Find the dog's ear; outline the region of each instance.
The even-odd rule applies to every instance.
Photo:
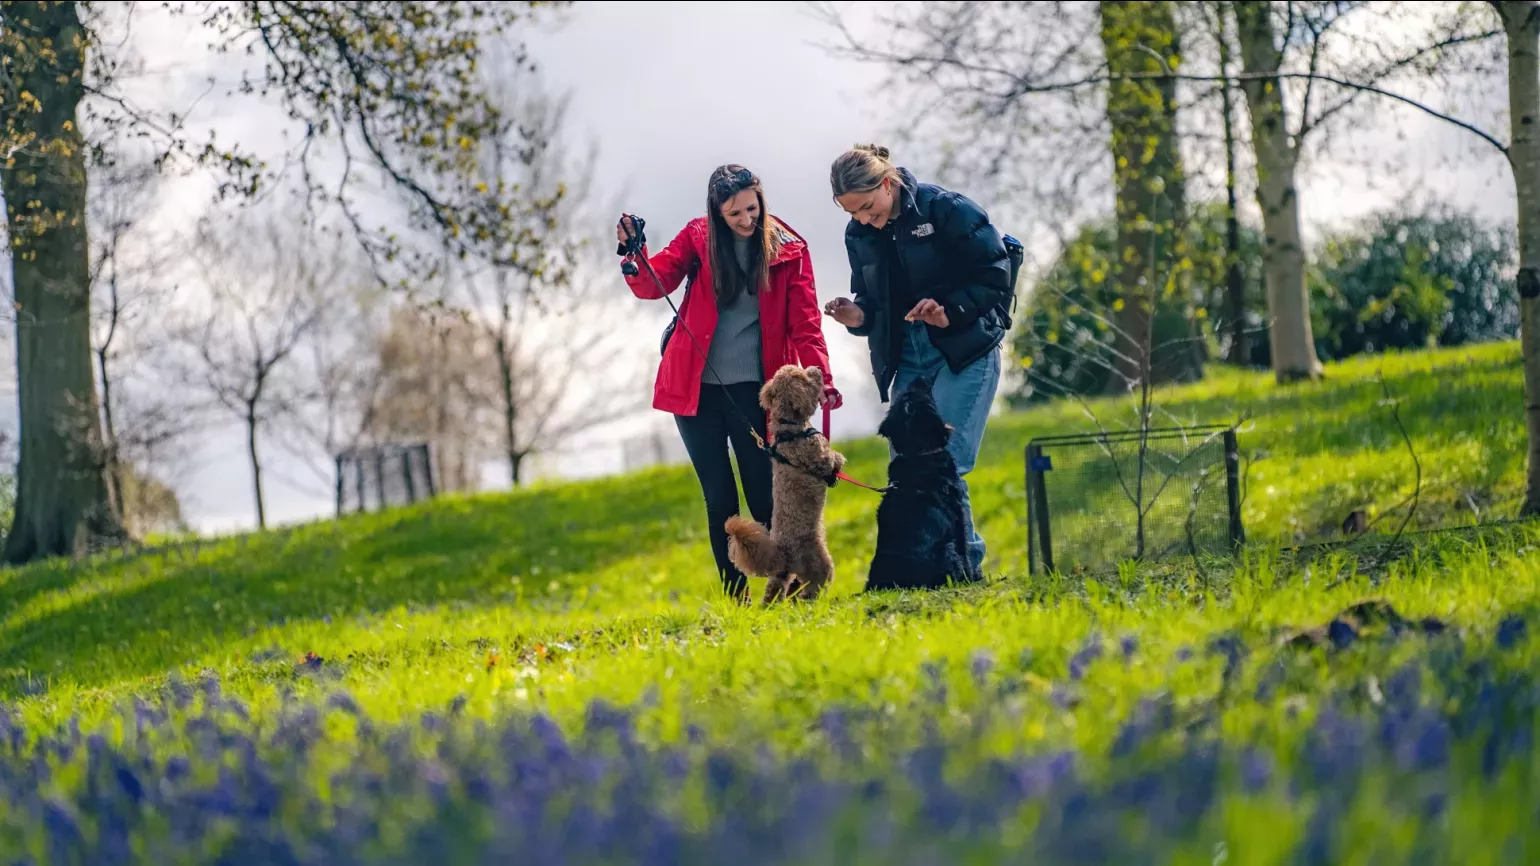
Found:
[[[759,401],[762,408],[768,411],[772,410],[779,397],[784,381],[781,377],[777,376],[770,379],[760,390]]]
[[[815,366],[810,366],[804,369],[809,380],[818,388],[821,394],[824,384],[822,370]]]

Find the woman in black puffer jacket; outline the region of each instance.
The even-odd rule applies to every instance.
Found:
[[[892,164],[887,148],[867,144],[848,151],[833,163],[830,182],[835,199],[852,218],[845,232],[853,298],[839,297],[827,304],[824,311],[855,335],[867,338],[873,373],[884,403],[922,377],[930,382],[943,419],[954,428],[949,447],[963,477],[975,464],[1001,375],[1001,345],[1009,328],[1012,268],[1004,239],[981,207],[963,195],[932,184],[919,183],[908,170]],[[972,525],[971,505],[965,500],[971,538],[970,557],[981,574],[986,545]]]

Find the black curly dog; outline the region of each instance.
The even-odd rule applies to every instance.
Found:
[[[962,510],[963,492],[955,461],[946,447],[952,432],[938,411],[929,382],[922,378],[898,395],[877,432],[890,442],[893,455],[888,469],[888,487],[877,510],[878,538],[864,591],[945,587],[949,580],[958,584],[976,582],[982,577],[973,570],[967,554],[969,539]]]

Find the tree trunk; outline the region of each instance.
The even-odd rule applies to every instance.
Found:
[[[1527,482],[1525,500],[1520,513],[1524,516],[1540,515],[1540,344],[1540,231],[1540,136],[1535,129],[1540,122],[1540,4],[1532,0],[1499,2],[1498,7],[1507,36],[1511,140],[1509,156],[1516,183],[1518,237],[1520,266],[1517,281],[1520,298],[1521,339],[1524,373],[1525,412],[1528,436]]]
[[[252,469],[258,527],[259,531],[266,529],[262,473],[258,450],[258,421],[255,415],[254,403],[248,409],[246,420],[249,458]]]
[[[16,510],[3,558],[17,564],[51,556],[81,554],[128,538],[108,496],[92,363],[89,309],[89,250],[86,223],[86,152],[76,116],[82,98],[86,39],[75,2],[6,4],[4,49],[9,89],[3,98],[7,159],[3,169],[3,190],[8,207],[17,326],[20,439]]]
[[[493,341],[498,357],[504,428],[504,444],[509,466],[511,485],[518,488],[520,482],[520,465],[522,457],[517,439],[517,422],[518,408],[514,385],[514,368],[507,333],[509,315],[508,304],[503,305],[503,319]]]
[[[1179,341],[1159,358],[1152,358],[1153,319],[1174,295],[1179,309],[1187,299],[1179,296],[1187,282],[1177,266],[1185,211],[1183,171],[1176,132],[1175,84],[1174,80],[1118,80],[1109,84],[1107,110],[1111,130],[1116,196],[1118,302],[1114,370],[1107,390],[1116,392],[1139,386],[1147,374],[1158,380],[1193,380],[1201,377],[1201,352],[1192,344]],[[1101,32],[1111,73],[1127,75],[1161,73],[1166,64],[1181,63],[1171,2],[1135,2],[1108,0],[1100,4]],[[1174,334],[1179,338],[1191,336],[1191,321]]]
[[[1275,42],[1270,3],[1230,3],[1235,13],[1244,72],[1259,78],[1247,78],[1243,85],[1249,109],[1258,178],[1257,199],[1263,215],[1265,284],[1272,366],[1278,383],[1318,379],[1323,372],[1313,342],[1295,174],[1298,155],[1287,126],[1280,79],[1276,77],[1282,58]]]
[[[97,356],[102,388],[102,412],[105,434],[103,453],[105,464],[109,502],[126,524],[130,521],[123,494],[123,480],[119,465],[119,450],[113,413],[111,382],[108,361],[110,343],[105,343],[97,352]]]
[[[101,405],[105,434],[104,453],[109,501],[126,526],[132,524],[124,493],[124,480],[120,465],[120,449],[113,412],[112,379],[110,373],[109,358],[121,316],[121,307],[114,264],[114,276],[108,280],[110,309],[108,331],[96,353],[102,390]]]
[[[1227,79],[1221,85],[1226,172],[1226,250],[1227,256],[1226,279],[1230,338],[1226,360],[1233,365],[1248,366],[1250,354],[1246,322],[1245,293],[1240,261],[1238,212],[1235,160],[1236,146],[1233,118],[1233,87]],[[1230,67],[1229,39],[1225,31],[1223,13],[1221,8],[1216,36],[1218,41],[1222,74],[1228,75]]]

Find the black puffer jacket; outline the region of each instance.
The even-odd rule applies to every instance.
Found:
[[[887,402],[902,350],[900,339],[907,309],[896,309],[890,300],[885,234],[891,229],[898,254],[907,272],[915,298],[932,298],[943,306],[950,324],[945,329],[928,326],[931,341],[956,373],[998,348],[1009,328],[1009,306],[1012,295],[1011,266],[1002,234],[992,225],[984,209],[966,197],[932,184],[919,184],[908,170],[901,168],[901,213],[880,231],[852,220],[846,229],[846,246],[850,264],[853,301],[864,311],[862,326],[846,329],[853,335],[867,338],[872,365],[882,402]]]

